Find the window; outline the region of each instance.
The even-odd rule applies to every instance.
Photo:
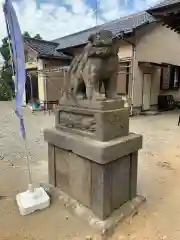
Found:
[[[160,89],[163,90],[174,90],[179,88],[180,84],[180,67],[176,66],[167,66],[169,67],[165,67],[161,68],[161,78]]]
[[[121,62],[119,65],[119,70],[117,74],[117,90],[118,94],[123,94],[128,95],[129,87],[129,83],[130,73],[131,75],[130,71],[131,63],[130,61],[128,62]]]

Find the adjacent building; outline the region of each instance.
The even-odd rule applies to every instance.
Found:
[[[180,16],[180,1],[174,0],[168,0],[146,11],[144,11],[115,20],[102,25],[57,39],[52,42],[38,41],[38,44],[32,39],[26,41],[28,51],[30,51],[28,55],[34,54],[38,60],[36,63],[36,69],[41,69],[46,67],[47,61],[54,66],[64,66],[68,65],[73,57],[80,53],[85,45],[90,34],[94,33],[100,29],[104,29],[111,30],[115,36],[119,39],[119,67],[117,88],[118,94],[126,98],[132,107],[134,112],[146,111],[157,107],[158,101],[158,96],[162,94],[172,94],[177,101],[180,99],[180,46],[180,24],[177,16]],[[38,77],[39,98],[43,97],[42,89],[45,89],[42,77]],[[46,59],[40,50],[43,44],[50,46],[51,52],[46,52]],[[61,84],[57,81],[51,81],[51,88],[55,84]],[[28,69],[33,68],[33,63],[28,63]],[[172,26],[173,20],[176,24],[176,32]],[[165,21],[163,16],[169,16]],[[54,52],[56,56],[50,55]],[[48,49],[46,47],[42,49]],[[36,44],[38,45],[36,49]]]
[[[45,41],[31,38],[24,38],[25,46],[25,58],[27,74],[25,101],[27,103],[30,101],[39,100],[40,102],[58,100],[59,98],[60,92],[63,86],[63,76],[62,72],[58,71],[54,71],[45,73],[47,69],[54,69],[70,65],[71,57],[63,53],[56,50],[58,44],[54,42]]]

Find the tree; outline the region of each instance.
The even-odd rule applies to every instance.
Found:
[[[9,42],[8,37],[6,37],[2,39],[2,43],[0,47],[0,53],[2,56],[4,60],[4,63],[1,71],[0,72],[0,100],[11,100],[14,95],[14,82],[12,79],[13,74],[12,72],[12,68],[10,63],[11,55],[10,56]],[[23,37],[27,37],[29,38],[31,37],[29,33],[28,32],[24,32]],[[40,35],[36,33],[35,38],[38,39],[42,39]]]
[[[42,40],[42,36],[41,38],[40,34],[37,34],[33,37],[36,39]]]
[[[23,35],[23,37],[30,38],[31,37],[29,33],[26,31],[25,31]]]
[[[6,64],[9,60],[10,58],[9,43],[8,37],[6,37],[2,39],[2,43],[0,47],[0,52],[3,58],[4,58],[5,64],[6,66]],[[26,31],[25,33],[24,31],[23,37],[25,37],[30,38],[31,37],[29,33]],[[41,39],[43,38],[39,35],[41,34],[36,34],[34,38],[42,40]]]
[[[1,76],[0,79],[0,101],[5,101],[12,100],[13,96],[14,98],[14,93],[11,88]]]
[[[4,59],[4,61],[8,61],[10,56],[9,46],[8,37],[6,37],[2,39],[2,44],[0,48],[0,52],[2,56]]]

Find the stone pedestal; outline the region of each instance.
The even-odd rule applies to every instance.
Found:
[[[123,107],[123,100],[113,100],[111,101],[97,102],[89,104],[84,100],[79,108],[68,103],[62,106],[56,113],[56,120],[55,129],[45,129],[45,139],[48,143],[49,179],[50,183],[59,188],[71,197],[77,200],[82,204],[90,209],[99,219],[104,220],[108,218],[113,212],[125,203],[136,197],[137,183],[137,169],[138,151],[142,146],[142,136],[133,133],[129,133],[129,117],[128,110]]]

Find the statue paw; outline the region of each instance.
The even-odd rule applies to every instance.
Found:
[[[107,94],[107,99],[110,99],[108,100],[113,99],[118,99],[122,97],[117,94],[114,94],[109,96]]]
[[[92,100],[97,101],[105,101],[106,99],[105,95],[100,93],[97,93],[93,94]]]
[[[75,97],[79,100],[84,100],[85,99],[85,95],[81,94],[80,94]]]

